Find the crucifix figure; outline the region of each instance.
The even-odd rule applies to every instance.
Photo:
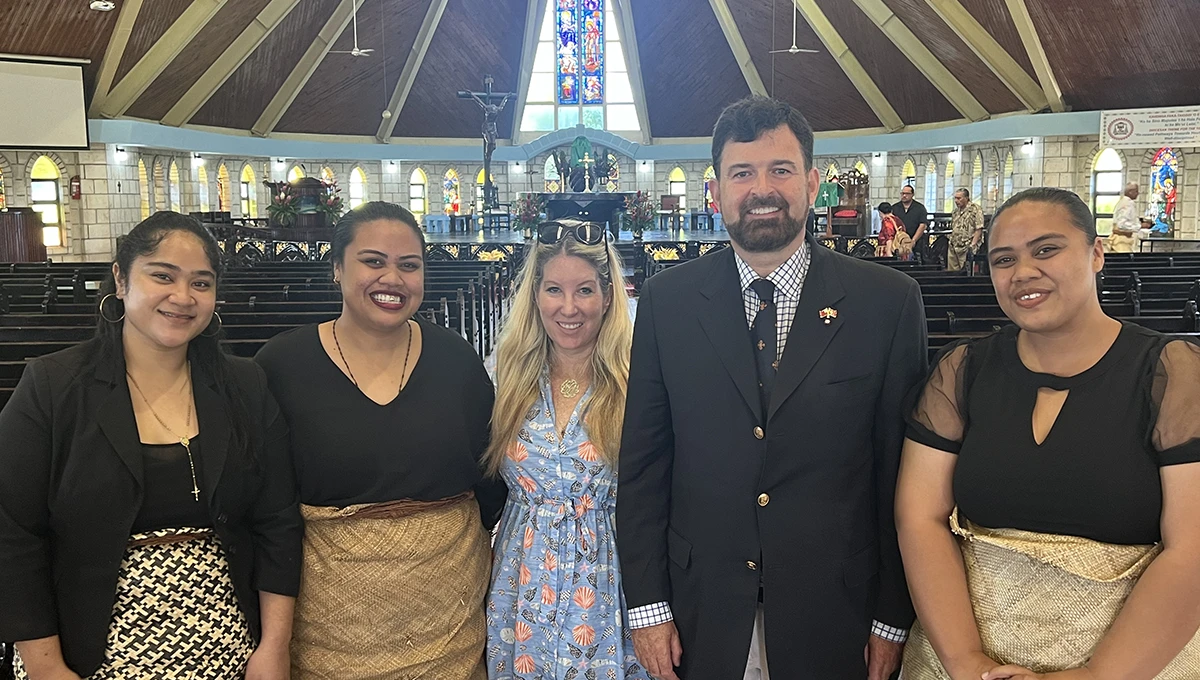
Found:
[[[482,134],[485,143],[484,152],[484,209],[494,208],[498,202],[492,182],[492,174],[490,170],[492,155],[496,146],[495,142],[497,134],[497,119],[509,99],[517,95],[511,92],[503,93],[493,92],[493,85],[494,81],[491,75],[484,75],[484,92],[458,91],[457,96],[462,99],[472,99],[483,109],[484,115]]]

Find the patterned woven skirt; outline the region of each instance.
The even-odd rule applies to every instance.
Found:
[[[489,583],[490,549],[473,493],[433,502],[407,500],[343,508],[300,506],[305,521],[304,560],[291,647],[293,680],[483,680],[486,631],[484,601]]]
[[[211,530],[183,528],[162,530],[132,536],[121,565],[103,665],[87,680],[143,680],[147,679],[230,680],[243,677],[246,662],[254,648],[245,618],[238,606],[224,554]],[[16,680],[29,680],[18,654],[14,662]]]
[[[980,527],[958,516],[957,509],[950,519],[950,529],[959,538],[972,606],[985,653],[1001,664],[1017,664],[1040,674],[1077,668],[1086,663],[1118,614],[1141,575],[1161,550],[1161,545],[1111,545],[1079,537]],[[904,652],[902,680],[950,680],[919,623],[914,625]],[[1160,680],[1194,680],[1200,677],[1200,632],[1155,679]]]

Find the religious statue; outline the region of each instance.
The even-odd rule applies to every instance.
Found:
[[[496,93],[492,91],[494,80],[491,75],[484,75],[484,92],[458,91],[457,96],[463,99],[473,99],[484,111],[484,120],[481,131],[484,142],[484,209],[494,208],[498,202],[492,181],[491,164],[492,155],[496,147],[497,129],[497,120],[507,103],[517,93]]]

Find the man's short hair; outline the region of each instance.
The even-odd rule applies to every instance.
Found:
[[[964,194],[964,198],[969,200],[971,197],[971,193],[969,189],[965,187],[961,187],[956,190],[955,194],[956,193],[960,192]]]
[[[901,187],[900,192],[902,193],[907,189],[911,194],[912,192],[915,196],[915,191],[913,187],[910,185],[905,185]]]
[[[719,179],[721,174],[721,161],[724,147],[730,141],[745,143],[756,141],[765,133],[786,124],[797,139],[803,152],[806,172],[813,167],[813,154],[814,134],[811,126],[803,115],[788,103],[764,96],[752,96],[733,103],[724,109],[714,127],[712,146],[712,157],[714,169]]]

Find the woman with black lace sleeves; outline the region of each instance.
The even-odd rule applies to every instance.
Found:
[[[1055,189],[1031,189],[1011,198],[994,216],[988,254],[998,302],[1016,326],[944,349],[924,384],[914,390],[897,497],[897,521],[905,567],[919,619],[905,651],[904,679],[1104,680],[1108,678],[1181,679],[1200,677],[1200,582],[1194,577],[1200,554],[1200,378],[1200,346],[1107,317],[1098,301],[1095,275],[1103,266],[1103,251],[1088,207],[1073,193]]]

